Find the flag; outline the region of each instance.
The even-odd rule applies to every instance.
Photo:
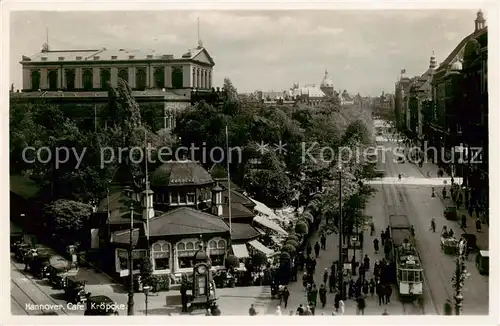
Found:
[[[405,74],[406,73],[406,69],[401,69],[401,74]]]

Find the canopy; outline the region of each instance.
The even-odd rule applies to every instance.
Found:
[[[279,217],[275,214],[273,210],[268,207],[264,204],[251,198],[250,198],[256,205],[254,208],[257,212],[270,218],[279,220]]]
[[[250,257],[249,254],[249,253],[245,244],[233,244],[232,247],[233,252],[236,257],[241,258],[246,258]]]
[[[287,232],[276,223],[272,221],[266,217],[264,216],[258,215],[254,217],[253,221],[280,234],[287,236],[288,234]]]
[[[274,252],[273,250],[268,248],[258,241],[257,240],[253,240],[248,243],[248,244],[255,248],[257,250],[267,255],[267,256],[271,256],[275,253]]]

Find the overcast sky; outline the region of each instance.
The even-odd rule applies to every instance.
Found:
[[[294,82],[313,84],[319,84],[327,68],[336,89],[347,89],[350,93],[375,96],[384,91],[393,93],[395,81],[401,69],[405,68],[408,76],[420,75],[428,68],[430,55],[434,49],[438,62],[442,61],[464,37],[473,31],[476,10],[374,11],[326,11],[199,11],[109,12],[11,12],[11,79],[17,89],[21,87],[21,55],[32,55],[39,52],[46,38],[46,26],[49,31],[49,42],[51,49],[88,49],[105,47],[110,48],[151,49],[178,57],[188,49],[197,46],[197,16],[200,21],[201,40],[215,61],[214,85],[221,85],[224,77],[229,77],[240,93],[258,90],[281,90],[290,88]]]

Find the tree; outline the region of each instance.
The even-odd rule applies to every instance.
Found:
[[[141,264],[140,270],[141,280],[143,285],[148,286],[152,286],[153,280],[153,269],[151,259],[150,257],[144,257]]]
[[[259,251],[256,251],[251,257],[252,262],[253,266],[257,267],[264,266],[267,264],[267,256],[263,253]]]
[[[227,101],[231,102],[239,100],[238,99],[238,95],[237,90],[232,83],[230,79],[226,77],[227,78],[224,78],[222,90]]]
[[[88,231],[86,227],[92,213],[92,209],[90,205],[70,200],[60,199],[44,206],[43,211],[43,216],[45,224],[45,227],[51,239],[58,239],[59,244],[64,246],[76,244],[77,245],[86,239]]]
[[[233,269],[239,267],[239,260],[236,256],[232,255],[230,255],[226,258],[225,263],[225,265],[227,269]]]
[[[300,221],[296,223],[295,227],[295,231],[296,233],[304,235],[308,233],[308,228],[307,224],[301,221]]]

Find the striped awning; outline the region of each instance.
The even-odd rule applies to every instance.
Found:
[[[235,244],[233,245],[232,246],[233,253],[236,257],[241,258],[246,258],[250,257],[249,253],[245,244]]]
[[[258,241],[257,240],[253,240],[248,243],[248,244],[255,248],[257,250],[267,255],[268,256],[272,256],[274,253],[275,252],[271,249],[267,247]]]

